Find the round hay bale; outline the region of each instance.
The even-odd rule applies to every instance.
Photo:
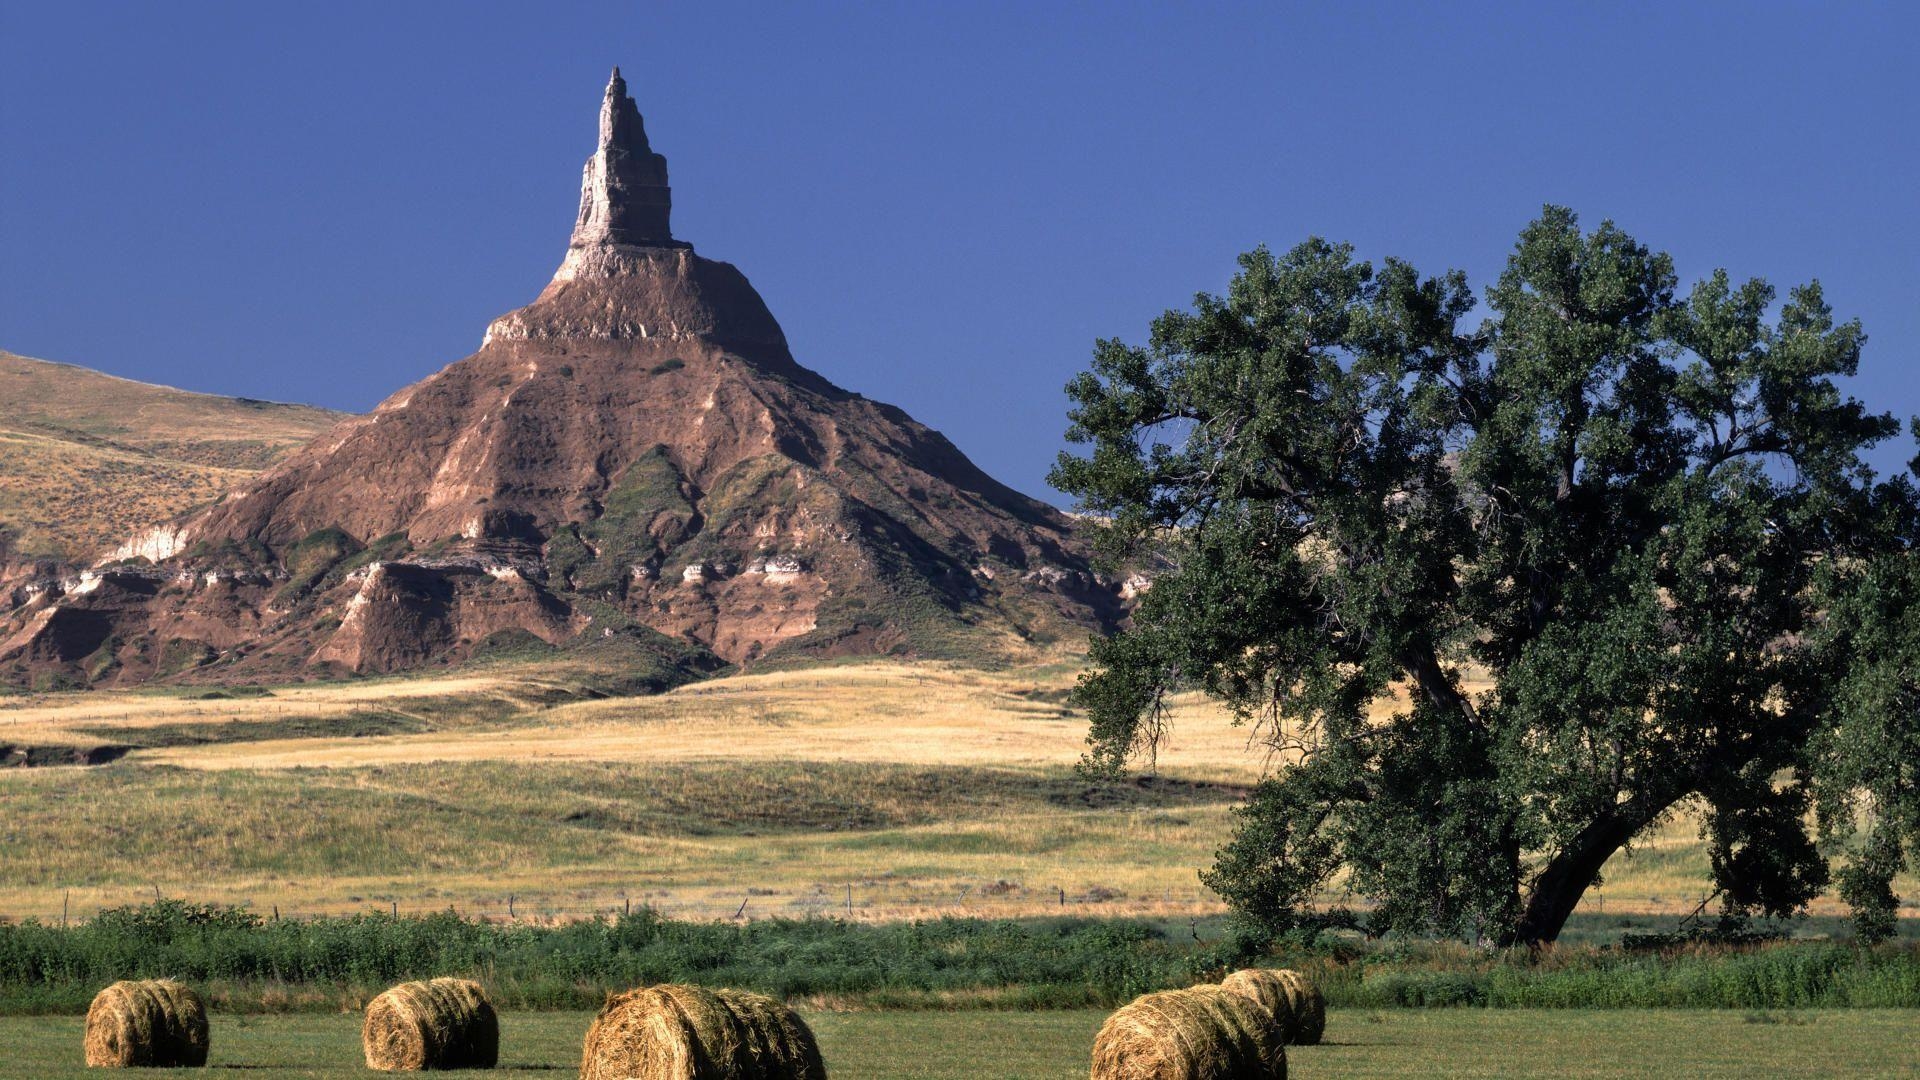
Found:
[[[1288,969],[1279,969],[1273,974],[1284,984],[1293,1007],[1294,1023],[1292,1043],[1296,1045],[1317,1045],[1322,1041],[1325,1025],[1325,999],[1314,984],[1301,973]]]
[[[800,1017],[772,998],[735,990],[712,991],[692,986],[664,984],[611,996],[586,1035],[581,1066],[581,1080],[826,1080],[826,1071],[813,1036]]]
[[[498,1063],[499,1017],[481,987],[470,980],[438,978],[429,981],[401,983],[378,996],[366,1007],[363,1025],[363,1049],[367,1068],[380,1071],[418,1071],[431,1069],[492,1068]]]
[[[205,1005],[199,995],[189,987],[175,980],[164,979],[153,982],[155,989],[166,996],[172,1004],[175,1021],[175,1037],[180,1065],[186,1067],[203,1067],[207,1062],[209,1050],[209,1023]]]
[[[205,1005],[193,990],[173,980],[118,981],[100,992],[90,1005],[82,1047],[88,1067],[204,1067],[208,1056],[209,1032]]]
[[[1244,995],[1215,984],[1142,996],[1112,1014],[1094,1039],[1091,1080],[1284,1080],[1287,1071],[1283,1041],[1274,1032],[1271,1013]]]
[[[750,1049],[759,1070],[751,1074],[771,1080],[825,1080],[826,1070],[814,1035],[799,1015],[774,998],[743,991],[723,989],[715,993],[753,1034]]]
[[[1284,1044],[1296,1043],[1296,1026],[1295,1005],[1289,982],[1270,969],[1246,969],[1229,974],[1220,984],[1223,988],[1246,997],[1268,1012],[1272,1021],[1271,1029],[1275,1038]]]

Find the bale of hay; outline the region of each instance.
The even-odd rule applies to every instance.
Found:
[[[1275,1013],[1277,1021],[1282,1008],[1287,1012],[1287,1043],[1294,1045],[1317,1045],[1323,1037],[1325,1025],[1325,1004],[1323,995],[1312,982],[1299,972],[1288,969],[1247,969],[1228,976],[1221,985],[1252,998]]]
[[[87,1017],[83,1046],[87,1067],[204,1067],[209,1050],[209,1029],[204,1003],[193,990],[174,980],[118,981],[100,992],[92,1002]]]
[[[1271,1013],[1248,997],[1219,985],[1203,985],[1188,989],[1144,995],[1112,1014],[1094,1039],[1091,1080],[1284,1080],[1287,1071],[1284,1044],[1274,1030]]]
[[[207,1061],[209,1052],[209,1024],[206,1006],[200,996],[185,984],[169,979],[152,981],[153,992],[164,997],[171,1010],[173,1039],[179,1065],[183,1067],[204,1067]]]
[[[756,1070],[751,1075],[771,1080],[825,1080],[826,1069],[813,1033],[798,1014],[773,998],[744,991],[722,989],[715,993],[753,1034],[751,1053],[756,1062]]]
[[[1271,1030],[1276,1038],[1284,1044],[1297,1044],[1297,1027],[1296,1006],[1289,981],[1281,978],[1278,972],[1270,969],[1246,969],[1229,974],[1220,985],[1224,988],[1249,999],[1265,1010],[1271,1018]]]
[[[1280,969],[1274,973],[1286,988],[1294,1013],[1294,1027],[1292,1043],[1296,1045],[1318,1045],[1324,1034],[1326,1018],[1324,997],[1315,985],[1301,973],[1288,969]]]
[[[427,981],[402,983],[384,992],[367,1005],[363,1023],[363,1049],[367,1068],[382,1071],[418,1071],[431,1069],[492,1068],[498,1063],[499,1017],[481,987],[470,980],[438,978]]]
[[[798,1016],[774,999],[738,990],[712,990],[666,983],[611,996],[586,1035],[581,1068],[581,1080],[826,1080],[826,1070],[812,1033]]]

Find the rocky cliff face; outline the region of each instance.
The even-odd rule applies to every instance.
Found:
[[[651,146],[617,69],[601,106],[600,145],[586,166],[579,219],[559,271],[533,304],[494,320],[479,351],[346,422],[214,507],[129,540],[131,559],[59,580],[15,581],[0,639],[0,672],[124,682],[148,678],[286,677],[313,670],[391,671],[464,657],[494,641],[536,638],[556,647],[619,636],[745,664],[776,654],[893,651],[927,655],[976,654],[1083,633],[1118,616],[1117,590],[1094,576],[1065,516],[990,479],[944,438],[897,409],[845,391],[794,361],[779,325],[742,273],[671,237],[666,162]]]

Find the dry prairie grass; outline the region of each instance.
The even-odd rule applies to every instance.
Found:
[[[337,423],[346,414],[304,405],[262,401],[193,392],[121,378],[73,365],[34,359],[0,350],[0,427],[48,435],[70,441],[144,450],[169,459],[225,467],[259,469]]]
[[[372,710],[418,720],[423,728],[456,728],[531,716],[549,697],[571,693],[575,689],[562,682],[477,674],[386,679],[282,687],[259,693],[205,689],[185,690],[88,691],[21,695],[0,706],[0,740],[39,745],[86,745],[113,740],[102,732],[137,733],[146,729],[256,725],[265,732],[294,720],[343,720]]]
[[[776,685],[718,695],[678,695],[561,707],[548,711],[539,727],[514,731],[509,739],[489,731],[452,731],[392,738],[270,741],[155,754],[151,760],[193,768],[368,767],[426,761],[588,761],[675,762],[722,759],[777,762],[803,760],[912,764],[1067,766],[1077,762],[1084,749],[1084,722],[1061,709],[966,687],[963,680],[895,678],[852,688],[824,681],[804,690]],[[1196,769],[1223,780],[1252,781],[1261,770],[1261,755],[1249,751],[1247,734],[1201,700],[1180,702],[1178,737],[1160,756],[1159,771],[1182,775]]]
[[[1230,828],[1229,810],[1270,763],[1223,710],[1195,695],[1176,701],[1172,737],[1153,782],[1093,784],[1074,774],[1087,729],[1063,704],[1075,670],[1068,666],[985,672],[940,665],[875,662],[748,675],[695,684],[656,697],[566,701],[577,685],[550,667],[275,689],[270,696],[207,700],[154,692],[44,695],[0,711],[0,740],[121,741],[158,743],[102,768],[19,770],[0,775],[0,843],[9,871],[0,881],[0,913],[58,915],[67,888],[75,913],[164,893],[306,913],[398,906],[498,914],[566,918],[643,902],[682,917],[837,913],[865,920],[951,913],[1019,915],[1067,911],[1172,916],[1220,910],[1196,878]],[[1707,869],[1694,816],[1681,812],[1614,863],[1584,909],[1610,917],[1691,911],[1703,894]],[[353,735],[362,717],[400,717],[400,734]]]
[[[1226,794],[1118,809],[1063,805],[1047,799],[1048,789],[1071,789],[1068,776],[950,774],[920,799],[895,769],[855,767],[795,795],[790,775],[833,772],[828,766],[801,765],[763,787],[801,805],[794,813],[779,799],[751,799],[738,779],[756,773],[750,766],[622,772],[608,791],[588,795],[565,789],[549,766],[425,764],[404,769],[212,772],[121,765],[87,770],[25,770],[0,780],[0,837],[10,853],[0,912],[58,914],[62,889],[72,886],[75,911],[151,897],[152,891],[303,912],[363,910],[397,898],[408,911],[444,907],[505,915],[509,895],[519,897],[519,914],[582,915],[619,905],[622,893],[681,917],[721,917],[748,903],[750,915],[797,914],[844,908],[846,886],[855,885],[857,918],[956,910],[993,915],[1054,908],[1061,888],[1072,898],[1100,898],[1096,910],[1140,912],[1172,904],[1213,910],[1192,875],[1225,826]]]
[[[431,731],[401,736],[246,740],[142,753],[141,762],[205,769],[355,768],[435,761],[575,761],[808,760],[940,765],[1072,765],[1084,751],[1085,723],[1062,704],[1070,676],[1034,671],[986,672],[948,666],[881,662],[739,676],[686,686],[659,696],[584,701],[542,708],[529,689],[566,693],[562,683],[531,684],[505,673],[276,689],[270,697],[205,700],[144,692],[96,692],[36,696],[0,711],[0,738],[63,745],[97,742],[100,729],[247,723],[267,725],[293,717],[345,717],[370,707],[427,721]],[[1216,779],[1248,782],[1258,777],[1266,760],[1224,711],[1195,693],[1175,700],[1173,738],[1158,760],[1159,771],[1177,774],[1196,769]]]
[[[137,452],[71,443],[39,435],[0,429],[0,525],[16,533],[16,550],[30,554],[82,559],[115,546],[141,528],[218,497],[253,473],[249,471],[168,460]]]
[[[316,408],[198,394],[116,378],[82,368],[36,360],[0,351],[0,531],[13,532],[15,549],[26,554],[83,560],[113,547],[143,527],[212,500],[336,423],[344,415]]]

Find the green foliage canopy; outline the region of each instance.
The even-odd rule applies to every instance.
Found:
[[[1244,255],[1229,291],[1159,317],[1144,348],[1106,339],[1073,383],[1070,437],[1091,451],[1062,455],[1051,480],[1111,524],[1100,532],[1113,560],[1156,568],[1131,630],[1097,641],[1077,696],[1091,716],[1089,769],[1113,773],[1160,742],[1167,692],[1196,684],[1232,705],[1286,762],[1245,807],[1207,882],[1252,921],[1282,929],[1341,871],[1377,929],[1534,944],[1552,940],[1608,858],[1688,799],[1701,804],[1719,898],[1727,916],[1791,914],[1828,886],[1828,859],[1806,822],[1823,791],[1827,842],[1858,847],[1858,790],[1879,783],[1876,811],[1914,797],[1913,665],[1866,676],[1852,660],[1866,634],[1910,633],[1912,485],[1878,479],[1861,454],[1898,427],[1845,395],[1835,381],[1855,373],[1865,338],[1858,323],[1837,321],[1816,283],[1787,294],[1718,272],[1679,297],[1672,263],[1611,224],[1583,232],[1573,212],[1551,206],[1522,232],[1476,329],[1463,326],[1476,304],[1461,272],[1427,278],[1393,258],[1378,268],[1323,240]],[[1842,879],[1850,898],[1884,889],[1920,814],[1873,828]],[[1860,771],[1896,743],[1907,754],[1898,778]],[[1867,587],[1905,571],[1909,593]],[[1465,672],[1492,682],[1470,693]]]

